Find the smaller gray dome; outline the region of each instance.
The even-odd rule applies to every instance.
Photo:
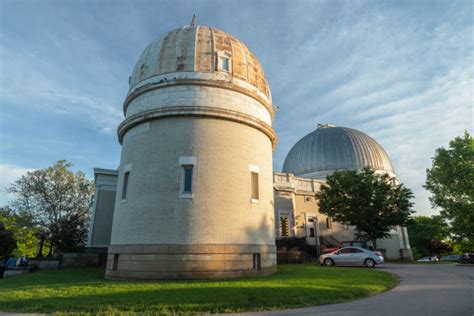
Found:
[[[283,172],[310,178],[322,179],[336,170],[358,170],[365,167],[369,167],[377,171],[387,172],[393,174],[393,168],[389,157],[385,151],[374,139],[363,133],[354,129],[325,124],[327,125],[319,125],[317,129],[305,136],[294,145],[286,157],[283,167]]]

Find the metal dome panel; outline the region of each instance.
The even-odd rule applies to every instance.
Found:
[[[186,26],[169,32],[164,37],[156,39],[144,50],[137,63],[130,78],[130,88],[142,81],[157,75],[176,72],[226,73],[230,82],[234,79],[243,81],[259,91],[271,100],[271,93],[261,65],[250,49],[234,36],[215,28],[200,26]],[[229,69],[222,71],[219,66],[222,58],[229,58]]]
[[[303,176],[315,178],[323,178],[327,175],[337,170],[357,170],[365,167],[369,167],[375,170],[394,173],[391,161],[384,149],[373,139],[367,135],[354,129],[343,127],[339,127],[328,125],[324,125],[304,137],[293,146],[286,158],[283,167],[283,172]]]

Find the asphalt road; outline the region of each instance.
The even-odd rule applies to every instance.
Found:
[[[364,299],[346,303],[271,312],[247,313],[238,315],[325,315],[336,316],[341,315],[346,316],[351,315],[416,316],[428,315],[432,316],[439,315],[474,316],[474,266],[462,266],[443,264],[436,265],[430,264],[388,264],[376,268],[396,274],[400,279],[399,285],[387,292]]]

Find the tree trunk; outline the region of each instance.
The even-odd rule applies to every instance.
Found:
[[[47,257],[51,257],[52,255],[52,251],[53,247],[52,242],[49,248],[49,251]]]
[[[41,236],[40,235],[40,240],[38,248],[37,257],[41,257],[43,256],[42,253],[43,248],[45,239],[45,237]]]
[[[377,246],[376,239],[377,241],[376,237],[375,239],[370,240],[372,241],[374,250],[377,250]]]

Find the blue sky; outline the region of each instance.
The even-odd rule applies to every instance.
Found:
[[[60,159],[66,159],[92,177],[92,167],[117,168],[119,161],[120,150],[115,129],[123,117],[121,107],[128,88],[128,77],[141,52],[153,39],[190,22],[193,12],[199,16],[198,23],[219,28],[238,37],[251,48],[262,63],[272,91],[274,102],[280,109],[275,118],[274,126],[279,136],[279,143],[274,153],[274,168],[279,172],[286,154],[295,142],[316,128],[317,123],[329,123],[359,129],[376,139],[391,156],[397,176],[416,193],[415,209],[421,214],[434,214],[428,200],[429,194],[421,187],[435,149],[448,144],[449,140],[473,128],[474,29],[472,1],[225,1],[142,1],[105,0],[97,1],[47,1],[0,0],[0,190],[28,170],[45,167]],[[12,198],[0,192],[0,206]]]

